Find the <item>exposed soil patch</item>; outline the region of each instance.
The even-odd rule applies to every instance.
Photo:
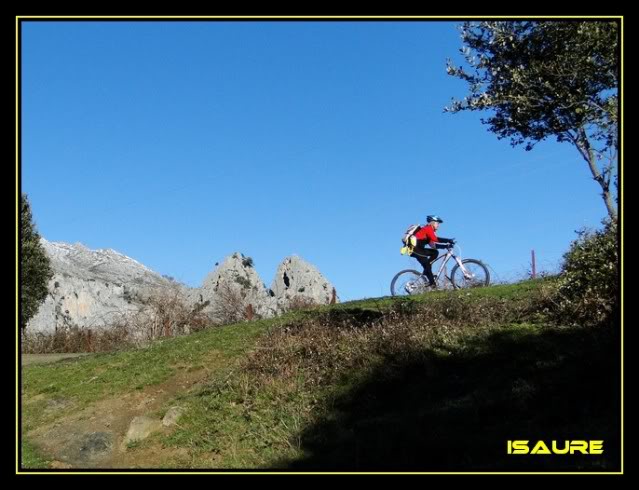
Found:
[[[166,427],[161,423],[163,414],[161,410],[173,399],[180,394],[187,393],[191,388],[207,379],[210,370],[205,368],[194,371],[183,370],[164,383],[99,401],[86,408],[63,417],[50,424],[37,428],[24,435],[49,459],[53,461],[53,467],[72,468],[153,468],[163,464],[173,464],[188,460],[188,452],[164,448],[156,443],[138,445],[136,441],[127,441],[126,437],[132,427],[139,423],[140,418],[157,419],[158,424],[153,424],[153,434],[169,433],[175,427]],[[63,410],[74,404],[66,399],[49,399],[45,410]],[[37,400],[31,399],[23,402],[31,403]],[[215,359],[210,359],[210,363],[214,363]],[[204,361],[205,366],[210,364]]]

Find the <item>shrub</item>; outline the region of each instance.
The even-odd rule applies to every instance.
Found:
[[[22,337],[21,350],[25,353],[105,352],[146,345],[151,341],[161,337],[169,337],[189,334],[211,326],[211,320],[203,310],[209,305],[209,301],[193,304],[188,301],[180,287],[174,284],[154,291],[146,297],[137,296],[137,299],[141,304],[138,310],[121,312],[114,316],[109,325],[95,328],[73,325],[58,329],[51,333],[25,331]]]
[[[595,231],[580,230],[578,239],[573,242],[570,249],[565,255],[555,301],[557,313],[562,321],[573,324],[590,325],[607,324],[614,321],[619,310],[619,252],[617,226],[615,222],[606,222],[603,229]]]
[[[217,324],[223,325],[236,323],[244,321],[248,315],[247,314],[249,303],[246,298],[245,291],[241,291],[231,285],[223,282],[217,289],[217,295],[211,306],[211,315]],[[238,279],[245,279],[238,276],[235,281],[239,283]]]

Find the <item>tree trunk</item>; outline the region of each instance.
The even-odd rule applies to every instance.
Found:
[[[577,137],[572,139],[573,142],[588,165],[594,180],[599,184],[602,189],[602,196],[609,216],[613,221],[617,221],[617,212],[614,206],[611,193],[610,192],[610,176],[607,180],[599,170],[597,166],[595,153],[590,144],[585,130],[581,128]]]

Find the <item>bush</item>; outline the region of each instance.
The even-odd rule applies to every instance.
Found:
[[[573,242],[569,251],[565,254],[555,302],[556,312],[562,321],[573,324],[590,325],[609,324],[615,320],[619,309],[619,259],[618,230],[615,222],[606,222],[603,230],[593,231],[584,230],[579,232],[579,238]]]
[[[21,347],[23,353],[67,353],[90,352],[107,352],[146,345],[157,338],[185,335],[204,329],[212,325],[211,319],[202,311],[209,305],[209,301],[193,304],[188,301],[181,289],[177,284],[155,290],[146,297],[137,296],[137,301],[142,304],[138,310],[121,312],[113,317],[109,325],[96,328],[72,325],[66,328],[61,328],[52,333],[23,331]],[[128,291],[129,297],[133,298],[132,292]]]
[[[241,291],[227,283],[222,283],[217,290],[217,296],[211,306],[211,315],[217,324],[224,325],[242,322],[249,316],[248,312],[249,304],[244,290]],[[237,276],[236,282],[240,283],[237,279],[241,279]],[[253,312],[249,315],[253,318]]]
[[[314,308],[320,305],[312,298],[300,295],[296,295],[291,298],[286,306],[285,310],[286,312],[293,311],[306,310]]]
[[[25,331],[22,337],[21,350],[23,354],[73,353],[88,352],[110,352],[135,346],[134,340],[127,329],[120,325],[111,328],[97,329],[76,326],[59,329],[51,333]]]
[[[210,325],[210,320],[203,310],[210,303],[207,301],[202,303],[190,304],[181,288],[175,283],[170,286],[156,290],[149,296],[141,300],[142,306],[139,311],[131,315],[124,315],[120,322],[129,331],[136,337],[150,341],[162,337],[169,337],[188,334],[205,328]]]
[[[371,367],[383,360],[391,370],[393,363],[410,362],[412,356],[419,356],[426,349],[436,350],[455,343],[466,335],[472,335],[515,323],[535,321],[540,310],[537,295],[532,294],[516,299],[493,297],[482,298],[467,296],[464,291],[457,294],[444,295],[422,302],[407,298],[395,298],[390,307],[374,309],[355,307],[321,309],[312,314],[298,316],[283,328],[271,329],[245,361],[245,367],[261,385],[267,385],[279,380],[294,380],[302,376],[306,385],[328,385],[366,366]]]

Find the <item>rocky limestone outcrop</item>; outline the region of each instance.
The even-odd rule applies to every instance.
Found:
[[[278,304],[278,310],[285,310],[297,302],[302,303],[308,301],[317,304],[329,304],[339,302],[335,288],[314,266],[297,256],[286,257],[279,266],[271,287]]]
[[[190,306],[201,306],[212,322],[224,323],[272,317],[296,307],[339,302],[334,288],[315,267],[297,256],[288,257],[279,266],[271,288],[266,287],[253,266],[252,259],[238,252],[227,257],[207,275],[201,287],[191,288],[173,282],[132,259],[113,250],[91,250],[81,244],[71,244],[43,241],[43,246],[50,258],[54,274],[48,285],[49,295],[27,327],[29,332],[51,332],[57,329],[70,327],[99,328],[113,326],[126,315],[134,314],[142,309],[144,299],[160,292],[178,288]]]
[[[71,244],[42,240],[42,244],[50,259],[54,274],[48,285],[48,295],[36,314],[29,323],[27,329],[32,332],[53,331],[58,328],[80,327],[95,328],[110,326],[122,315],[139,310],[139,300],[158,288],[169,286],[169,281],[133,259],[110,249],[92,250],[79,243]]]
[[[209,305],[203,310],[217,321],[237,321],[254,315],[263,318],[268,318],[277,314],[277,303],[275,298],[271,295],[254,268],[251,259],[237,252],[228,257],[211,272],[207,276],[200,288],[193,289],[190,293],[190,297],[196,301],[203,302],[208,301]]]

